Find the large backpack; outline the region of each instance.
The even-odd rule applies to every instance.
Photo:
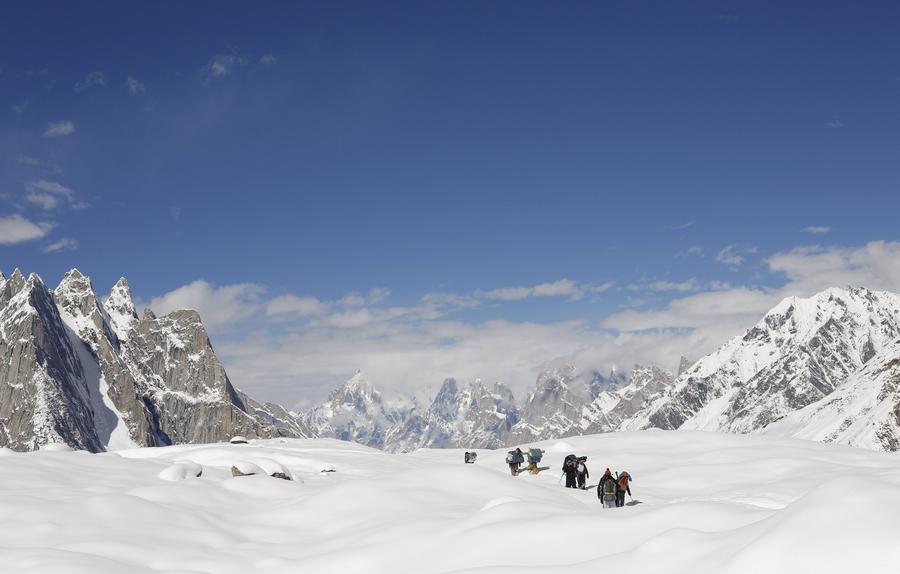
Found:
[[[562,466],[562,470],[564,473],[567,469],[567,467],[570,463],[570,461],[573,461],[577,459],[576,455],[572,454],[565,456],[564,462]]]
[[[530,463],[537,464],[541,462],[542,457],[544,450],[533,448],[529,450],[528,457]]]
[[[628,487],[628,483],[631,479],[631,478],[628,472],[623,471],[618,477],[617,482],[617,486],[619,490],[626,490]]]
[[[616,491],[616,481],[612,476],[608,476],[604,477],[602,491],[604,495],[614,496]]]

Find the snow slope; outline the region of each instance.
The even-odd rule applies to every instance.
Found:
[[[463,465],[462,450],[422,450],[406,455],[389,454],[351,443],[326,439],[267,439],[244,445],[219,444],[137,449],[102,454],[44,451],[28,453],[0,452],[0,571],[22,573],[295,572],[338,573],[468,572],[590,572],[618,570],[644,573],[893,572],[900,559],[900,460],[894,455],[814,442],[757,435],[733,435],[688,431],[646,431],[576,437],[533,444],[546,450],[545,463],[549,469],[536,476],[510,476],[501,451],[481,451],[476,465]],[[593,486],[605,466],[632,472],[634,502],[622,509],[601,510],[594,491],[565,490],[558,484],[560,460],[570,452],[587,455]],[[231,478],[230,467],[238,462],[289,470],[296,482],[258,476]]]

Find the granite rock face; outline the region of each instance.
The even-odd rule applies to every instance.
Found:
[[[88,277],[73,268],[54,291],[47,288],[36,274],[26,279],[17,269],[9,279],[0,277],[0,445],[19,450],[34,450],[45,444],[63,442],[74,448],[95,452],[128,447],[223,441],[236,434],[261,437],[280,436],[304,436],[300,425],[285,412],[272,412],[256,402],[249,408],[244,395],[235,390],[217,358],[198,314],[193,311],[176,311],[158,319],[151,311],[138,320],[126,280],[120,280],[104,302],[98,298]]]

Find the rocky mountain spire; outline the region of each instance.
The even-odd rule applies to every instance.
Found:
[[[138,318],[127,279],[123,276],[113,287],[104,302],[104,306],[109,317],[111,326],[119,339],[123,341],[127,339],[128,332],[133,324]]]

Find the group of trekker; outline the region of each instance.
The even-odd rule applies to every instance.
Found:
[[[528,450],[527,453],[522,451],[520,447],[508,452],[506,461],[509,466],[512,476],[517,476],[520,471],[520,467],[527,459],[528,463],[526,469],[532,474],[537,474],[540,470],[538,466],[542,459],[544,452],[543,450],[534,448]]]
[[[620,507],[624,506],[626,493],[631,497],[630,485],[631,477],[628,472],[624,471],[614,474],[607,467],[597,486],[597,495],[605,508]],[[586,465],[587,457],[570,454],[565,457],[562,470],[566,478],[566,487],[585,490],[589,472]]]
[[[632,477],[627,471],[618,472],[614,474],[610,469],[606,468],[597,485],[597,495],[604,508],[623,507],[625,503],[625,495],[631,496],[630,485]],[[590,476],[589,471],[586,465],[587,457],[570,454],[565,457],[562,467],[562,471],[566,481],[565,488],[587,489],[587,481]],[[527,459],[528,463],[527,470],[532,474],[538,474],[539,470],[538,466],[545,451],[533,448],[523,452],[520,447],[508,452],[506,461],[513,476],[517,476],[520,471],[520,467]],[[474,453],[466,452],[466,462],[474,462]]]
[[[623,507],[625,504],[625,495],[631,496],[630,483],[632,479],[630,473],[623,471],[614,475],[607,467],[602,477],[601,477],[597,487],[597,495],[604,507],[604,508]]]

